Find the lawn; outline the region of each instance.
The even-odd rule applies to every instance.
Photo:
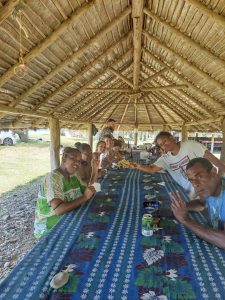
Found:
[[[18,142],[15,146],[6,147],[4,146],[0,146],[0,195],[7,192],[12,190],[17,187],[25,184],[37,178],[37,177],[45,175],[46,173],[50,171],[50,145],[49,141],[50,139],[49,135],[42,135],[40,136],[30,137],[31,139],[29,142],[25,143]],[[73,146],[75,141],[87,142],[88,141],[61,136],[61,143],[65,146]]]

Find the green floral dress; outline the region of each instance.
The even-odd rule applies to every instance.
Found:
[[[36,205],[35,214],[34,231],[35,237],[39,238],[45,234],[61,219],[62,215],[59,216],[55,215],[54,211],[50,204],[51,201],[55,198],[60,199],[66,202],[71,201],[80,197],[84,192],[86,187],[81,184],[76,176],[71,176],[69,180],[64,177],[59,171],[55,170],[48,174],[47,174],[40,188]]]

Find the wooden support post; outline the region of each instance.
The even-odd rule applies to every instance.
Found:
[[[225,117],[222,121],[222,127],[223,141],[221,152],[220,160],[225,163]]]
[[[210,149],[211,153],[213,153],[214,147],[214,134],[212,134],[211,141],[211,151]]]
[[[135,126],[134,133],[134,145],[137,146],[138,138],[138,128],[139,127]]]
[[[184,125],[182,127],[182,133],[181,131],[182,135],[182,141],[184,141],[188,140],[188,132],[187,127],[188,126]]]
[[[92,149],[93,147],[93,140],[92,127],[92,123],[91,123],[89,124],[88,125],[88,143],[91,147]]]
[[[59,120],[51,117],[52,118],[49,118],[50,137],[50,154],[51,166],[51,170],[57,169],[60,165],[59,150],[60,152],[60,133]]]

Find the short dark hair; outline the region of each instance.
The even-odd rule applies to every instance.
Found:
[[[155,139],[155,144],[157,144],[157,140],[160,138],[165,137],[173,137],[171,133],[170,132],[162,131],[158,133]]]
[[[109,139],[113,140],[112,136],[108,134],[107,134],[103,136],[103,140],[106,138],[111,138]]]
[[[76,148],[69,147],[65,147],[63,151],[62,156],[64,158],[68,156],[70,154],[76,152],[77,153],[81,153],[80,150],[79,150]]]
[[[82,152],[86,150],[92,150],[90,145],[86,143],[81,143],[80,147],[79,148],[80,152]]]
[[[121,149],[122,145],[122,144],[120,140],[114,139],[113,142],[113,147],[120,147]]]
[[[111,118],[107,120],[107,123],[112,122],[117,122],[113,119]]]
[[[105,141],[101,140],[97,143],[96,148],[102,143],[106,145]]]
[[[189,161],[188,165],[187,163],[186,170],[187,170],[194,166],[194,165],[198,163],[202,165],[201,166],[207,171],[210,172],[212,170],[213,166],[209,160],[205,158],[201,157],[196,157],[198,158],[195,158]]]

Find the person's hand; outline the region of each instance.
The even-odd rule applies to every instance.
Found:
[[[96,192],[94,187],[93,186],[89,186],[85,189],[84,194],[84,195],[86,199],[87,200],[91,198],[95,192]]]
[[[171,208],[174,215],[179,222],[184,223],[187,217],[187,214],[188,210],[185,201],[182,200],[179,192],[177,190],[176,193],[169,193],[172,202],[171,204]]]
[[[91,162],[92,167],[93,169],[98,170],[99,168],[100,161],[98,159],[94,158],[93,158]]]

